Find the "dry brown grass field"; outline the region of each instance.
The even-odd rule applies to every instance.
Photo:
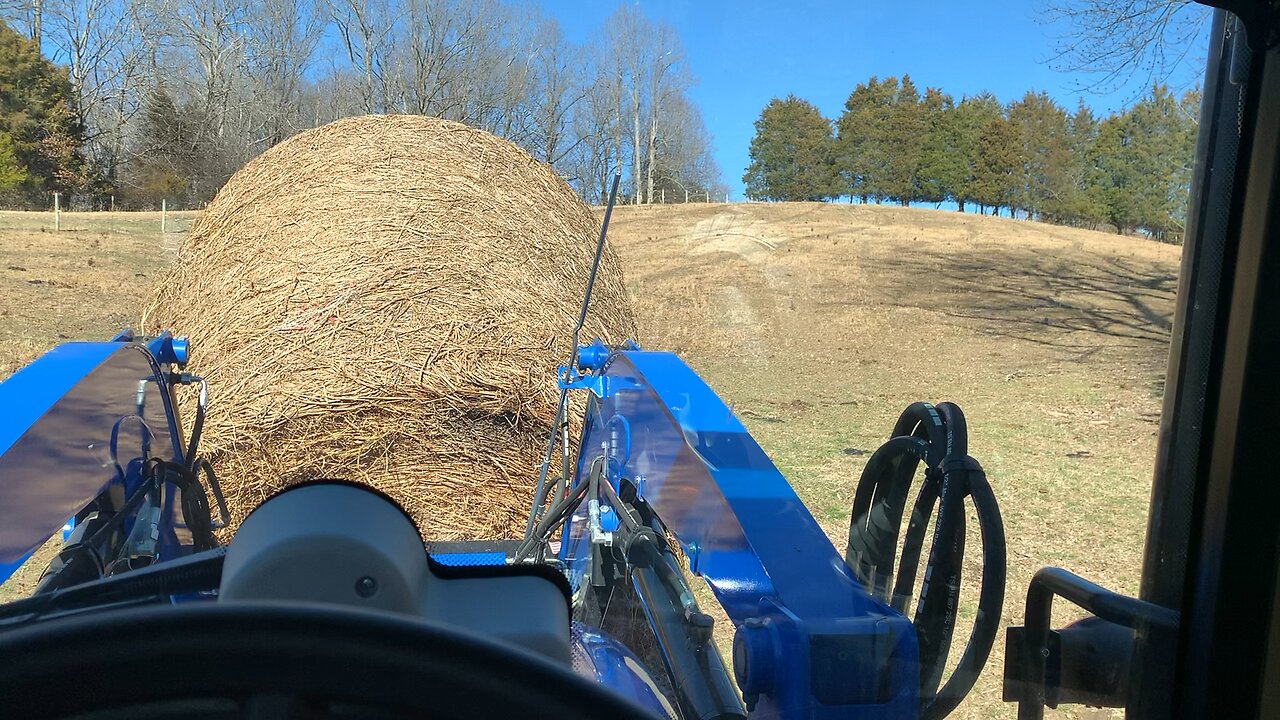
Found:
[[[884,441],[899,412],[913,400],[950,400],[963,406],[970,423],[970,451],[984,466],[1000,501],[1009,540],[1010,568],[1003,624],[1019,624],[1027,580],[1040,565],[1063,565],[1120,592],[1136,593],[1180,249],[1116,235],[950,212],[889,207],[810,204],[622,207],[615,212],[611,241],[622,257],[641,322],[641,345],[678,352],[732,405],[838,546],[843,549],[853,486],[868,455]],[[159,235],[159,214],[63,215],[63,232],[54,234],[50,214],[0,213],[0,378],[64,338],[103,338],[136,321],[139,306],[155,274],[170,264],[190,216],[171,217],[171,234]],[[1001,651],[998,646],[981,681],[956,717],[1013,717],[1013,708],[1000,702]],[[980,570],[975,558],[965,572],[970,606]],[[9,595],[29,589],[29,577],[0,591]]]
[[[161,213],[62,213],[60,232],[55,232],[53,213],[0,212],[0,377],[4,377],[63,339],[97,339],[111,336],[121,328],[137,324],[139,307],[156,276],[174,260],[177,246],[195,213],[168,213],[165,235],[161,236]]]
[[[1144,239],[968,214],[882,206],[783,204],[621,208],[615,217],[610,237],[624,258],[645,346],[677,351],[723,396],[782,470],[838,548],[844,549],[852,491],[866,458],[885,440],[901,410],[915,400],[950,400],[964,407],[970,425],[970,452],[983,464],[1000,502],[1009,541],[1009,573],[1003,624],[1020,624],[1027,581],[1043,565],[1065,566],[1120,592],[1136,593],[1180,250]],[[1013,717],[1013,707],[1000,702],[1000,642],[979,684],[954,717]],[[979,568],[973,550],[965,581],[970,608],[975,601]]]

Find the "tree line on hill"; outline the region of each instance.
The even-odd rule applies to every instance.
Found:
[[[1178,96],[1159,83],[1128,109],[1100,118],[1082,102],[1071,113],[1043,93],[1030,92],[1006,105],[988,92],[956,100],[938,88],[927,88],[922,95],[908,75],[861,82],[850,94],[839,117],[829,121],[813,104],[794,96],[772,100],[761,112],[750,147],[750,164],[744,177],[748,198],[778,201],[847,199],[879,203],[954,203],[958,210],[1009,214],[1048,222],[1146,235],[1165,242],[1180,242],[1184,228],[1200,96],[1195,89]]]
[[[693,81],[677,31],[630,5],[621,6],[585,44],[570,43],[556,21],[518,3],[491,0],[0,0],[0,207],[48,206],[51,192],[67,193],[87,205],[153,206],[166,197],[171,206],[197,207],[210,199],[231,173],[262,151],[301,130],[347,116],[374,113],[414,113],[457,120],[513,140],[567,179],[585,198],[598,201],[616,168],[623,172],[622,202],[648,203],[667,192],[673,198],[724,192],[707,129],[687,92]]]

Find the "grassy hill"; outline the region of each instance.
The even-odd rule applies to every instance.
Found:
[[[971,214],[882,206],[779,204],[627,207],[616,211],[610,238],[623,257],[642,324],[642,346],[679,352],[732,405],[842,551],[845,543],[852,489],[869,454],[885,440],[901,410],[914,400],[956,401],[969,416],[971,453],[984,465],[1000,502],[1007,530],[1010,565],[1004,624],[1021,624],[1027,581],[1041,565],[1062,565],[1123,593],[1137,592],[1180,248],[1135,238]],[[1013,717],[1013,707],[1000,703],[1001,652],[998,647],[981,682],[957,717]],[[964,588],[971,607],[976,600],[979,569],[973,549]],[[1071,618],[1064,604],[1055,621]]]
[[[970,421],[970,451],[985,467],[1002,506],[1009,542],[1010,570],[1003,624],[1020,624],[1027,580],[1042,565],[1062,565],[1120,592],[1136,593],[1180,249],[1134,238],[960,213],[890,207],[813,204],[713,205],[619,207],[610,238],[623,258],[641,322],[641,345],[680,353],[729,402],[795,487],[839,549],[844,547],[852,489],[868,456],[884,441],[901,410],[914,400],[950,400],[962,405]],[[0,378],[61,339],[106,337],[135,319],[152,277],[172,262],[179,234],[159,235],[159,214],[64,215],[62,233],[54,234],[49,214],[0,213]],[[979,685],[955,717],[1013,717],[1013,707],[1000,702],[1001,650],[998,646]],[[976,599],[978,569],[975,558],[965,577],[968,606]],[[23,576],[0,593],[22,592],[35,578]],[[182,216],[169,229],[184,229],[191,216]]]

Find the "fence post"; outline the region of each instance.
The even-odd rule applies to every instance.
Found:
[[[726,192],[725,198],[725,202],[726,204],[730,203],[730,193]]]
[[[54,194],[55,232],[60,232],[60,193],[56,192]]]
[[[685,204],[689,204],[689,193],[687,189],[683,192],[685,192]]]
[[[661,201],[664,205],[665,203],[665,189],[664,187],[661,191]]]
[[[110,210],[111,212],[115,212],[115,199],[114,195],[110,195]]]
[[[162,235],[166,233],[167,229],[167,199],[162,199],[162,207],[161,230]]]

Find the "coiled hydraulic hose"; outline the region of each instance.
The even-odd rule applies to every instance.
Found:
[[[988,657],[998,631],[1005,589],[1006,567],[1005,536],[997,502],[980,464],[967,454],[967,425],[959,406],[945,402],[935,406],[918,401],[902,412],[890,439],[869,458],[854,494],[846,562],[869,592],[904,614],[914,588],[928,524],[937,507],[932,543],[913,621],[919,642],[921,717],[929,720],[947,716],[970,691]],[[977,615],[961,658],[944,685],[941,680],[952,642],[958,608],[965,543],[965,497],[971,498],[981,536],[982,578]],[[902,529],[908,492],[921,462],[926,470],[903,534]],[[902,549],[894,579],[894,559],[901,534]]]

